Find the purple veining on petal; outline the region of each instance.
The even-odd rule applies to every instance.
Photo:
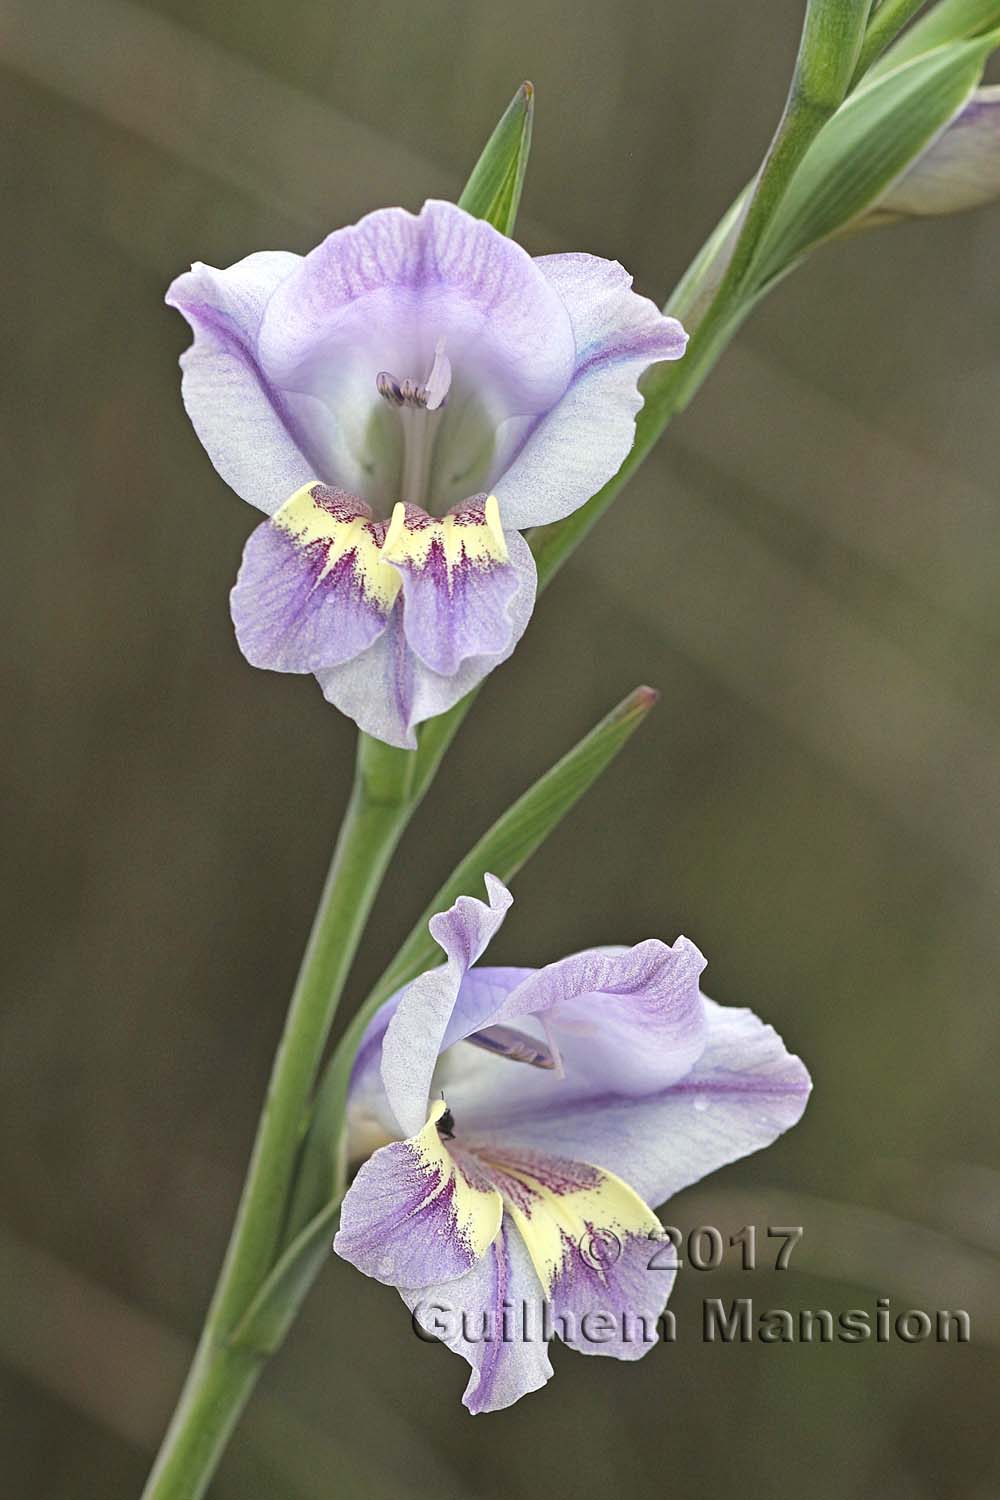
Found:
[[[525,1177],[532,1179],[557,1197],[599,1186],[602,1174],[595,1168],[586,1163],[523,1148],[502,1146],[498,1149],[473,1141],[464,1141],[462,1150],[479,1163],[483,1179],[496,1187],[505,1198],[522,1210],[528,1219],[542,1201],[536,1188]]]
[[[465,1135],[486,1152],[508,1153],[514,1146],[592,1162],[626,1180],[646,1202],[656,1205],[726,1164],[769,1145],[801,1119],[812,1085],[802,1060],[787,1051],[777,1033],[747,1010],[720,1006],[702,997],[709,1031],[705,1051],[686,1076],[661,1092],[634,1098],[608,1091],[597,1079],[589,1092],[562,1094],[559,1087],[537,1089],[535,1070],[515,1069],[482,1053],[470,1053],[470,1064],[450,1070],[447,1082],[449,1101]],[[593,1040],[595,1054],[601,1055],[600,1033]]]
[[[296,434],[284,394],[267,379],[258,359],[255,346],[235,326],[227,314],[205,302],[191,302],[183,304],[173,303],[183,312],[193,327],[200,323],[203,328],[210,329],[218,340],[228,346],[233,354],[243,362],[259,383],[261,392],[288,433],[289,439],[301,451],[306,461],[311,459],[307,446]]]
[[[461,1355],[472,1368],[462,1404],[473,1414],[503,1409],[546,1383],[553,1376],[544,1324],[545,1299],[525,1248],[516,1229],[505,1222],[489,1253],[462,1279],[400,1293],[418,1323],[428,1334],[441,1336],[448,1348]]]
[[[562,301],[521,247],[453,205],[431,201],[416,216],[399,209],[378,210],[356,224],[334,232],[305,259],[268,308],[261,333],[260,354],[266,374],[285,389],[314,396],[319,404],[303,416],[329,472],[337,472],[337,457],[330,444],[342,442],[341,410],[351,410],[355,426],[376,399],[379,372],[423,382],[442,340],[460,393],[475,394],[495,427],[512,417],[533,416],[552,407],[568,384],[573,368],[573,336]]]
[[[550,1291],[551,1316],[554,1333],[579,1352],[627,1360],[642,1358],[656,1342],[655,1326],[670,1296],[676,1273],[676,1258],[669,1242],[657,1242],[644,1235],[609,1236],[599,1225],[587,1224],[587,1234],[579,1242],[563,1234],[564,1259]],[[649,1268],[655,1257],[656,1269]]]
[[[333,1244],[337,1253],[370,1276],[397,1287],[417,1287],[462,1276],[480,1259],[481,1250],[472,1242],[458,1196],[462,1184],[468,1185],[461,1164],[442,1151],[442,1163],[427,1159],[415,1141],[399,1141],[380,1148],[361,1168],[343,1200],[339,1230]]]
[[[696,990],[704,960],[692,944],[640,944],[633,950],[593,950],[539,971],[469,968],[484,952],[505,890],[490,879],[492,917],[475,901],[434,918],[434,933],[449,954],[449,964],[420,977],[373,1021],[355,1084],[359,1106],[372,1106],[380,1039],[392,1033],[392,1087],[399,1114],[426,1100],[434,1062],[441,1057],[432,1085],[448,1098],[448,1152],[460,1191],[498,1195],[504,1211],[500,1234],[471,1271],[454,1282],[453,1308],[494,1309],[505,1272],[497,1257],[506,1249],[508,1271],[518,1255],[521,1275],[530,1254],[527,1303],[542,1315],[541,1343],[554,1334],[582,1352],[635,1360],[652,1348],[676,1268],[650,1204],[657,1204],[719,1167],[770,1144],[801,1117],[811,1087],[807,1072],[774,1032],[749,1012],[717,1006]],[[541,1344],[518,1335],[498,1351],[479,1335],[452,1328],[441,1336],[474,1367],[465,1402],[475,1411],[505,1406],[549,1377]],[[531,1039],[546,1018],[567,1054],[565,1080],[548,1070],[513,1067],[505,1056],[453,1043],[507,1013],[519,1016]],[[437,1332],[421,1311],[443,1287],[429,1284],[403,1293],[422,1325]],[[403,1231],[430,1205],[406,1199],[403,1208]],[[642,1090],[631,1092],[629,1073],[645,1071]],[[377,1210],[401,1229],[383,1200]],[[657,1075],[664,1087],[648,1088]]]
[[[504,1024],[523,1025],[559,1057],[563,1075],[556,1090],[542,1070],[518,1070],[529,1076],[512,1079],[483,1073],[483,1106],[497,1093],[506,1111],[558,1098],[563,1108],[574,1099],[612,1090],[623,1096],[658,1092],[686,1074],[704,1049],[707,1023],[697,982],[706,962],[696,946],[681,937],[672,947],[652,939],[628,949],[589,949],[535,971],[521,971],[520,983],[509,983],[502,970],[493,986],[475,977],[467,999],[459,997],[443,1043],[446,1048],[487,1025]]]
[[[432,671],[450,678],[465,659],[486,655],[499,656],[511,646],[514,628],[509,607],[521,585],[518,572],[509,559],[505,540],[492,532],[484,510],[486,495],[471,499],[438,522],[416,507],[407,507],[395,546],[391,532],[385,555],[402,576],[405,606],[404,628],[408,644]]]
[[[254,666],[292,672],[316,672],[356,658],[384,631],[392,598],[372,577],[380,568],[379,555],[385,532],[385,524],[371,520],[370,510],[352,497],[318,484],[294,497],[276,516],[259,526],[247,542],[240,572],[231,596],[232,614],[241,651]]]
[[[380,633],[369,593],[352,592],[358,566],[319,567],[310,548],[296,586],[288,546],[263,537],[251,543],[235,602],[240,638],[251,661],[280,670],[317,672],[325,696],[373,736],[413,749],[417,724],[446,711],[511,653],[531,616],[535,587],[534,561],[518,530],[570,513],[613,476],[630,445],[640,399],[635,382],[647,364],[682,352],[680,327],[635,293],[618,264],[587,256],[532,258],[513,241],[454,205],[429,201],[418,215],[387,208],[331,235],[306,258],[280,252],[257,253],[222,271],[200,264],[174,281],[167,298],[190,320],[196,339],[183,358],[185,405],[218,471],[243,497],[270,515],[316,475],[376,504],[385,516],[400,499],[443,511],[474,488],[495,487],[503,517],[498,551],[483,550],[473,533],[455,553],[437,532],[423,555],[393,558],[407,589],[392,628]],[[320,591],[345,598],[346,614],[335,625],[316,596]],[[260,586],[263,619],[252,619]]]
[[[173,281],[165,299],[186,318],[194,334],[193,342],[181,357],[183,400],[189,415],[219,474],[245,499],[269,515],[317,472],[315,463],[303,450],[283,395],[267,377],[257,354],[257,336],[267,303],[277,287],[301,264],[301,257],[283,252],[258,252],[221,271],[199,263]]]

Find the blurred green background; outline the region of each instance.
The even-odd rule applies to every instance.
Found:
[[[709,955],[708,992],[760,1011],[809,1062],[817,1087],[804,1123],[776,1146],[681,1196],[666,1212],[679,1225],[803,1224],[789,1272],[683,1271],[674,1294],[680,1341],[629,1367],[556,1349],[557,1380],[509,1412],[471,1420],[458,1405],[466,1366],[414,1337],[396,1295],[332,1259],[223,1465],[213,1495],[235,1497],[697,1496],[997,1500],[996,1406],[1000,1368],[1000,1168],[997,1091],[1000,456],[1000,209],[965,218],[897,227],[826,250],[764,305],[622,500],[546,595],[514,660],[493,677],[390,872],[344,1010],[361,997],[440,878],[505,803],[638,681],[659,686],[662,704],[610,774],[519,879],[495,961],[539,964],[583,945],[688,933]],[[373,206],[456,194],[488,131],[523,76],[538,87],[535,141],[520,229],[530,250],[581,249],[621,259],[660,300],[759,158],[779,109],[796,44],[801,0],[622,0],[476,0],[1,0],[6,377],[1,410],[9,464],[4,682],[8,721],[0,1296],[4,1496],[136,1497],[176,1392],[225,1244],[273,1048],[349,781],[353,735],[309,681],[251,671],[233,643],[226,597],[254,515],[217,478],[183,415],[176,366],[187,328],[161,304],[165,284],[195,257],[223,267],[258,247],[303,249]],[[705,1346],[697,1336],[705,1296],[752,1296],[757,1307],[964,1307],[972,1317],[971,1345]]]

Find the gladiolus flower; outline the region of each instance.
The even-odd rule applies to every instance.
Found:
[[[521,531],[569,515],[615,474],[632,445],[640,374],[652,363],[681,356],[687,339],[680,325],[631,290],[631,279],[618,264],[580,253],[532,258],[513,241],[448,202],[427,202],[418,216],[392,207],[334,232],[306,257],[280,252],[255,253],[224,271],[199,264],[173,282],[166,299],[191,323],[195,341],[182,358],[184,401],[199,436],[226,483],[270,517],[251,534],[231,602],[240,649],[258,667],[317,675],[324,695],[369,733],[395,745],[413,747],[416,724],[447,709],[512,652],[530,617],[535,593],[535,566]]]
[[[430,924],[448,962],[410,983],[373,1018],[355,1061],[348,1107],[348,1149],[354,1161],[367,1155],[345,1197],[334,1249],[368,1275],[397,1288],[419,1326],[440,1336],[473,1367],[463,1401],[472,1413],[504,1408],[551,1378],[546,1342],[551,1330],[585,1352],[636,1360],[651,1346],[639,1333],[661,1314],[674,1279],[675,1257],[651,1208],[721,1166],[771,1143],[801,1117],[811,1084],[803,1064],[748,1010],[719,1007],[699,992],[703,956],[688,940],[582,952],[538,970],[474,967],[502,922],[512,898],[499,880],[486,876],[489,904],[465,896]],[[587,1339],[587,1319],[602,1337]]]

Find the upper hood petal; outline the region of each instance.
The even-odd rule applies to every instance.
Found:
[[[509,421],[533,420],[553,406],[568,385],[574,369],[574,339],[569,315],[557,290],[520,245],[451,203],[431,200],[415,215],[398,207],[376,210],[354,225],[335,230],[303,260],[269,304],[258,344],[262,366],[275,384],[305,401],[295,409],[326,471],[324,477],[367,496],[358,452],[369,414],[381,404],[375,384],[381,372],[422,381],[440,348],[450,363],[453,381],[439,447],[446,446],[451,412],[459,423],[471,393],[494,429]]]

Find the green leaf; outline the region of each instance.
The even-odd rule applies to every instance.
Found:
[[[476,844],[429,904],[390,965],[354,1017],[337,1048],[319,1090],[297,1178],[290,1217],[290,1233],[295,1234],[330,1194],[342,1169],[339,1153],[347,1089],[355,1054],[369,1020],[382,1003],[419,973],[442,962],[441,950],[427,931],[430,916],[451,906],[461,894],[482,896],[484,873],[491,872],[504,881],[511,880],[620,751],[657,702],[658,695],[652,688],[638,687],[512,805]]]
[[[978,83],[986,58],[996,44],[993,36],[945,46],[866,83],[844,104],[810,147],[760,246],[751,277],[758,288],[783,271],[808,249],[837,232],[871,206],[963,104]]]
[[[981,35],[1000,25],[1000,0],[942,0],[901,36],[870,71],[869,78],[873,78],[944,45]]]
[[[520,88],[494,130],[475,167],[459,200],[459,206],[471,214],[488,222],[505,235],[512,234],[520,201],[531,141],[534,101],[534,91],[531,83],[525,82]]]
[[[324,1260],[329,1256],[331,1237],[339,1212],[341,1199],[337,1197],[331,1199],[302,1230],[282,1254],[257,1292],[227,1342],[232,1346],[250,1349],[263,1355],[274,1353],[282,1342]]]

